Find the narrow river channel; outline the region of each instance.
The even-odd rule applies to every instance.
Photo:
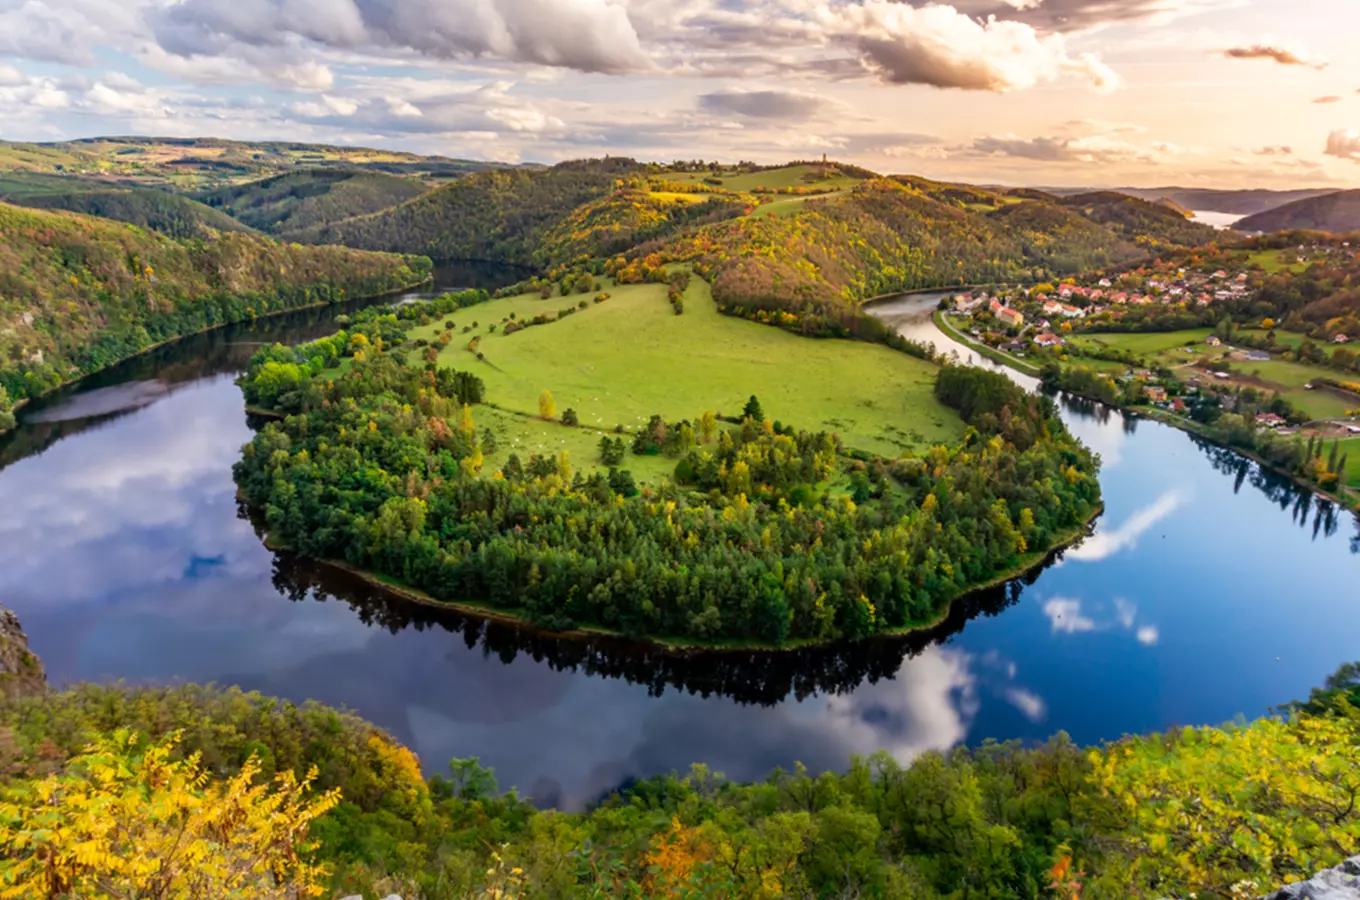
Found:
[[[23,412],[21,428],[0,441],[0,601],[17,612],[54,683],[118,679],[133,683],[211,682],[348,707],[397,734],[435,772],[450,758],[475,756],[542,803],[576,807],[633,778],[704,763],[736,779],[757,779],[775,766],[843,769],[851,755],[882,749],[900,757],[989,738],[1039,740],[1061,729],[1084,743],[1171,726],[1255,716],[1308,690],[1344,661],[1360,658],[1360,531],[1354,518],[1245,461],[1168,427],[1084,404],[1064,405],[1071,429],[1102,455],[1106,510],[1091,538],[1023,581],[967,599],[936,634],[801,653],[670,658],[615,644],[565,642],[403,605],[360,585],[267,550],[236,504],[230,468],[251,431],[234,378],[259,342],[302,340],[332,329],[330,309],[207,334],[136,360]],[[938,295],[896,300],[875,309],[908,335],[952,347],[929,320]],[[495,273],[445,272],[442,287],[497,280]]]

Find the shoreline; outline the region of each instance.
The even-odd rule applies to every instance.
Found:
[[[1265,470],[1288,480],[1298,487],[1325,498],[1345,510],[1360,514],[1360,497],[1354,490],[1343,484],[1334,492],[1326,490],[1266,461],[1253,451],[1231,445],[1204,431],[1198,424],[1182,417],[1168,415],[1159,409],[1110,403],[1071,391],[1063,391],[1076,397],[1115,408],[1126,414],[1158,422],[1197,437],[1252,461]],[[936,325],[949,337],[986,357],[1030,377],[1037,377],[1038,371],[1030,372],[1021,367],[1025,364],[1010,358],[1005,354],[980,346],[944,322],[943,312],[936,310],[933,315]]]
[[[10,411],[16,414],[16,424],[8,429],[0,429],[0,436],[19,427],[17,412],[30,403],[77,384],[85,379],[179,341],[209,333],[224,328],[293,313],[335,306],[339,303],[317,302],[301,306],[278,310],[233,322],[223,322],[195,331],[162,340],[100,367],[63,381],[35,396],[26,397],[12,403]],[[348,297],[339,302],[362,302],[400,294],[433,282],[433,275],[415,283],[376,294]]]
[[[937,309],[932,312],[932,319],[936,325],[945,335],[986,358],[1002,364],[1030,377],[1039,377],[1040,368],[1021,361],[1002,351],[997,350],[975,341],[948,322],[942,310]]]
[[[534,625],[513,611],[467,601],[441,601],[425,592],[376,573],[340,561],[297,555],[301,559],[343,572],[399,599],[429,608],[445,610],[487,621],[497,622],[540,635],[558,639],[583,641],[600,638],[626,642],[635,646],[677,655],[698,655],[746,652],[773,653],[821,648],[853,640],[844,637],[829,641],[801,639],[777,645],[766,642],[734,639],[730,641],[700,641],[652,636],[635,637],[601,626],[581,625],[566,631],[551,631]],[[976,593],[997,588],[1029,573],[1091,535],[1096,520],[1105,512],[1101,503],[1085,521],[1058,534],[1051,548],[1024,554],[1016,565],[995,574],[985,581],[964,588],[930,620],[882,631],[862,639],[867,641],[896,639],[937,629],[948,620],[959,600]],[[263,542],[269,550],[295,553],[291,548],[271,541],[267,535]]]

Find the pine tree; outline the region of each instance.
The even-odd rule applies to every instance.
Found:
[[[1334,439],[1329,456],[1328,463],[1328,472],[1335,473],[1339,471],[1337,466],[1339,450],[1339,444],[1338,440]]]
[[[755,395],[751,395],[743,410],[743,418],[758,422],[763,422],[764,416],[762,408],[760,403]]]

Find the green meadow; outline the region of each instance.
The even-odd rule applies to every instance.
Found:
[[[1277,391],[1292,404],[1316,419],[1340,417],[1358,404],[1325,389],[1308,390],[1305,385],[1321,378],[1340,379],[1344,374],[1324,367],[1273,358],[1267,361],[1230,360],[1234,380],[1267,391]],[[1073,336],[1072,343],[1078,348],[1100,345],[1130,350],[1141,357],[1148,366],[1161,365],[1172,368],[1201,360],[1207,353],[1217,358],[1224,348],[1210,348],[1203,342],[1212,332],[1206,328],[1171,332],[1149,333],[1096,333]],[[1301,343],[1299,336],[1277,332],[1277,339],[1286,344],[1292,338]]]
[[[696,420],[706,410],[737,417],[751,394],[759,397],[765,416],[805,430],[833,430],[852,448],[887,457],[960,439],[962,420],[934,399],[935,366],[885,347],[862,342],[804,338],[772,327],[718,314],[706,282],[694,278],[685,296],[683,315],[674,314],[663,285],[606,286],[610,299],[548,324],[529,327],[508,336],[501,332],[512,314],[519,322],[545,312],[554,314],[594,294],[542,299],[533,294],[489,301],[411,331],[411,339],[433,340],[449,320],[455,323],[453,341],[440,353],[440,364],[472,371],[486,382],[488,402],[499,410],[477,409],[479,430],[488,416],[498,437],[497,457],[516,446],[538,453],[565,449],[580,466],[596,461],[599,436],[620,426],[631,433],[659,413],[669,421]],[[539,396],[550,390],[558,412],[575,409],[581,426],[575,429],[537,419]],[[646,459],[629,456],[629,464],[641,478]],[[467,347],[476,336],[482,361]],[[657,460],[666,472],[675,463]]]
[[[764,171],[745,173],[721,173],[716,176],[710,172],[687,173],[668,176],[668,180],[683,182],[702,183],[709,178],[716,178],[722,182],[719,186],[729,191],[746,192],[761,188],[774,190],[778,189],[803,187],[821,189],[845,190],[853,187],[863,179],[840,173],[833,177],[808,180],[804,176],[818,177],[823,166],[809,164],[788,166]]]

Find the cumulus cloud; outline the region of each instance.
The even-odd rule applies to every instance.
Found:
[[[214,0],[185,0],[155,12],[151,20],[156,39],[166,51],[184,57],[248,54],[265,47],[276,53],[303,53],[310,45],[349,51],[404,51],[445,59],[491,56],[515,62],[561,67],[590,72],[621,73],[650,67],[624,5],[610,0],[336,0],[258,0],[224,3]]]
[[[1360,162],[1360,132],[1353,130],[1337,130],[1330,133],[1324,152],[1328,156]]]
[[[1320,70],[1326,68],[1329,63],[1324,60],[1314,58],[1304,51],[1279,45],[1261,43],[1257,44],[1231,47],[1222,51],[1223,55],[1231,59],[1254,60],[1271,60],[1281,65],[1292,66],[1306,66]]]
[[[1155,626],[1145,626],[1138,629],[1136,633],[1136,637],[1138,642],[1146,646],[1153,646],[1157,644],[1159,640],[1159,629]]]
[[[755,90],[738,89],[718,91],[701,95],[698,100],[700,108],[709,112],[753,118],[804,120],[811,118],[828,109],[840,105],[819,95],[799,91],[772,89]]]
[[[867,0],[862,4],[838,7],[823,14],[828,28],[860,51],[868,63],[884,80],[896,84],[923,84],[937,87],[1001,92],[1032,87],[1070,73],[1090,81],[1099,91],[1117,88],[1120,78],[1093,54],[1069,55],[1061,35],[1040,36],[1034,28],[1019,22],[991,18],[980,21],[948,6],[936,5],[916,7],[886,0]]]

